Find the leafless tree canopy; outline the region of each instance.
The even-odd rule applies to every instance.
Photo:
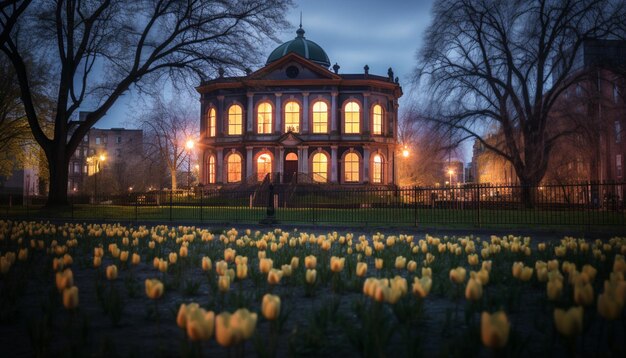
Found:
[[[426,85],[437,110],[429,114],[429,118],[436,122],[462,132],[468,137],[478,138],[488,148],[512,163],[522,184],[537,185],[546,173],[549,155],[559,138],[570,133],[566,131],[549,131],[549,113],[562,92],[574,83],[583,80],[584,74],[577,75],[580,46],[585,38],[609,38],[617,35],[626,18],[623,0],[520,0],[506,1],[484,0],[440,0],[434,5],[433,24],[428,28],[424,45],[418,57],[422,66],[417,70],[416,79]],[[486,128],[493,128],[503,133],[504,145],[499,148],[484,140],[482,131]]]
[[[117,99],[131,88],[152,83],[163,76],[173,75],[196,82],[214,75],[217,68],[224,67],[228,72],[242,70],[259,59],[258,45],[287,25],[283,15],[292,0],[35,0],[31,1],[14,1],[2,7],[0,49],[13,65],[19,82],[24,109],[34,137],[43,149],[50,164],[50,185],[49,204],[65,204],[67,194],[67,166],[69,158],[89,129],[110,110]],[[47,136],[38,123],[39,114],[33,99],[31,84],[33,76],[26,65],[28,55],[49,65],[56,103],[54,136]],[[82,105],[93,109],[84,122],[70,124],[70,118]]]
[[[166,102],[162,98],[157,98],[154,102],[151,109],[138,118],[139,125],[144,131],[146,158],[153,158],[166,164],[168,170],[171,177],[171,189],[177,189],[177,174],[179,170],[187,170],[181,166],[191,159],[185,146],[187,139],[194,139],[199,132],[197,114],[190,111],[190,107],[186,106],[176,99]]]

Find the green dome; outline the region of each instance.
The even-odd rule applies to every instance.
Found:
[[[297,35],[295,39],[282,44],[272,51],[267,60],[266,65],[277,60],[282,57],[291,52],[293,52],[326,68],[330,67],[330,61],[326,53],[319,45],[312,41],[306,39],[304,36],[305,31],[300,27],[296,32]]]

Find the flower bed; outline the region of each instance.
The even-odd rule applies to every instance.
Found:
[[[204,228],[191,227],[54,224],[43,223],[0,221],[0,340],[8,355],[218,355],[299,356],[303,355],[398,356],[432,355],[465,356],[468,352],[519,355],[541,354],[620,355],[625,354],[624,301],[626,294],[626,239],[616,238],[605,241],[570,238],[536,243],[528,237],[444,237],[376,234],[370,236],[331,232],[323,234],[281,230],[212,232]]]

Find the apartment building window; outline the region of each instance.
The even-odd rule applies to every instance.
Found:
[[[615,141],[616,143],[620,143],[621,141],[621,125],[620,121],[616,121],[614,122],[615,132]]]
[[[116,143],[118,144],[122,143],[122,138],[121,136],[117,136],[116,139]]]
[[[621,154],[617,154],[616,157],[616,173],[617,177],[622,177],[622,156]]]
[[[75,174],[79,174],[80,172],[80,164],[78,162],[74,162],[73,165],[73,171]]]
[[[100,137],[96,137],[95,142],[96,145],[100,145],[101,143],[101,139]]]
[[[619,101],[620,92],[618,87],[615,83],[613,90],[613,98],[615,103],[618,103]]]

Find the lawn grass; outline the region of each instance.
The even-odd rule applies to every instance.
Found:
[[[275,217],[278,222],[301,224],[326,224],[356,226],[422,226],[459,228],[492,227],[523,228],[548,228],[557,226],[586,229],[593,227],[603,227],[626,228],[626,214],[620,211],[592,210],[555,210],[521,209],[514,210],[498,209],[456,209],[403,207],[387,208],[322,208],[311,207],[307,208],[276,208]],[[196,205],[174,206],[140,206],[79,204],[63,209],[46,209],[40,206],[29,206],[0,207],[0,217],[28,219],[59,219],[156,222],[176,221],[185,222],[257,223],[266,217],[266,209],[262,207],[232,206],[202,206]]]

